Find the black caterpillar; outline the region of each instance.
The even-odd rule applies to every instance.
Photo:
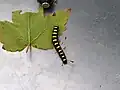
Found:
[[[62,48],[59,43],[58,34],[59,30],[59,26],[55,26],[53,27],[52,38],[52,43],[58,54],[61,59],[63,64],[66,65],[68,62],[65,54],[63,50],[62,49]]]

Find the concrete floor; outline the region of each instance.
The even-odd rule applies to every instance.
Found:
[[[18,52],[14,53],[6,52],[0,48],[0,90],[119,90],[120,88],[120,31],[120,20],[119,16],[120,14],[119,7],[120,0],[58,0],[58,4],[56,8],[57,9],[72,8],[72,13],[69,21],[67,25],[67,30],[62,37],[62,39],[65,44],[66,48],[65,52],[69,60],[73,60],[76,62],[72,65],[70,64],[66,66],[62,67],[61,62],[57,54],[55,54],[55,50],[42,51],[42,50],[33,49],[32,54],[32,60],[29,59],[29,54],[25,54],[25,50],[19,53]],[[0,0],[0,20],[11,20],[11,15],[13,10],[20,9],[25,10],[23,11],[33,10],[33,11],[37,10],[38,6],[37,0]],[[63,36],[67,36],[67,40],[63,40]]]

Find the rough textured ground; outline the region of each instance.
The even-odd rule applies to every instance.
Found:
[[[70,66],[66,66],[62,67],[59,57],[55,54],[55,50],[44,51],[33,49],[32,54],[32,59],[29,58],[29,52],[27,55],[24,51],[20,53],[11,53],[4,51],[0,48],[0,90],[57,90],[119,90],[120,88],[120,36],[119,25],[120,21],[119,16],[120,12],[119,11],[119,6],[120,0],[114,0],[113,2],[109,0],[58,0],[57,9],[69,8],[70,6],[72,9],[72,15],[67,27],[67,30],[63,36],[67,36],[67,40],[64,40],[62,36],[61,40],[66,44],[62,45],[67,47],[65,51],[69,60],[75,60],[75,64]],[[31,10],[35,11],[38,6],[37,2],[34,0],[0,0],[0,20],[11,20],[11,10],[22,9],[25,11]]]

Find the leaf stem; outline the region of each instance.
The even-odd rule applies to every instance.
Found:
[[[26,54],[28,51],[30,46],[28,45],[26,50]]]

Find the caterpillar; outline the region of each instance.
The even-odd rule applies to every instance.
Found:
[[[54,47],[62,61],[63,64],[61,65],[66,65],[68,62],[65,54],[61,46],[60,45],[58,37],[59,27],[60,26],[55,26],[53,27],[52,38],[52,43]]]
[[[38,4],[39,2],[40,4],[43,8],[50,8],[50,7],[55,5],[56,3],[57,5],[57,0],[37,0]]]

